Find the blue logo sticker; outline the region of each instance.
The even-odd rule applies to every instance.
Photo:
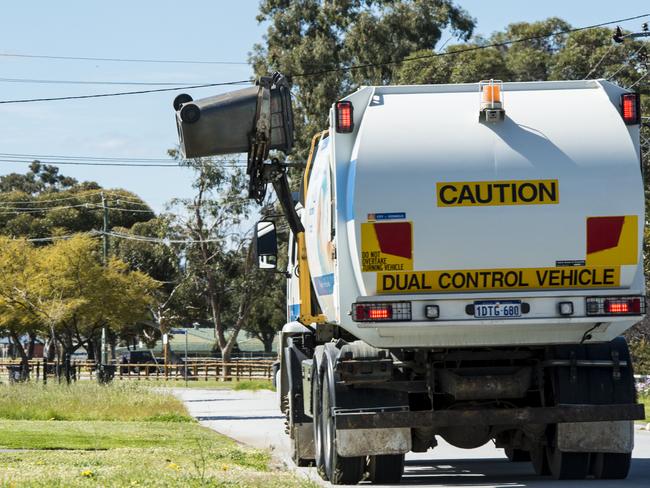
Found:
[[[378,213],[368,214],[368,220],[373,221],[391,220],[406,219],[406,213],[402,212],[393,212],[391,213]]]

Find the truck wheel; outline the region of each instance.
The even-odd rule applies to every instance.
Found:
[[[617,380],[613,378],[613,371],[608,368],[593,368],[590,372],[589,380],[590,384],[590,400],[597,404],[636,403],[636,392],[634,376],[628,347],[624,338],[619,337],[608,343],[604,344],[590,345],[587,350],[589,359],[600,360],[607,360],[612,358],[612,352],[617,351],[620,361],[626,361],[629,366],[620,370],[620,376]],[[598,479],[625,479],[628,474],[631,462],[631,453],[591,453],[591,473]]]
[[[313,416],[314,438],[315,463],[318,473],[323,480],[328,481],[328,479],[325,468],[323,453],[323,434],[322,429],[323,425],[322,418],[321,389],[321,383],[320,379],[322,375],[320,373],[315,367],[312,373],[312,404]]]
[[[556,448],[547,447],[547,455],[550,472],[553,477],[558,480],[566,480],[583,479],[587,476],[589,468],[589,454],[585,453],[563,452]]]
[[[592,453],[592,474],[598,479],[625,479],[628,475],[631,462],[631,453]]]
[[[546,453],[546,450],[544,446],[540,445],[530,451],[530,456],[533,468],[536,475],[541,476],[547,476],[551,474]]]
[[[525,450],[512,448],[505,448],[504,450],[505,454],[509,461],[514,462],[527,462],[531,461],[531,457],[530,452]]]
[[[322,449],[325,471],[330,482],[335,485],[348,484],[357,484],[362,478],[364,473],[365,461],[364,457],[345,457],[339,456],[336,450],[336,432],[334,420],[332,412],[335,406],[334,387],[330,379],[327,371],[325,371],[322,379],[321,398],[321,408],[320,413],[321,415]]]
[[[404,469],[404,457],[403,453],[398,455],[383,455],[369,456],[368,469],[369,477],[369,481],[375,484],[394,484],[399,483],[402,477]]]

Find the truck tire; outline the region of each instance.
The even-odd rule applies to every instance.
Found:
[[[514,462],[527,462],[531,461],[531,457],[530,452],[522,449],[508,448],[504,449],[505,454],[509,461]]]
[[[368,467],[368,478],[371,483],[376,484],[395,484],[399,483],[402,477],[404,469],[404,454],[399,455],[383,455],[369,456]]]
[[[532,450],[530,452],[531,461],[535,474],[539,476],[547,476],[551,474],[546,453],[546,448],[542,445],[538,445]]]
[[[625,479],[628,474],[631,462],[631,453],[593,453],[591,461],[592,465],[591,469],[594,476],[598,479]]]
[[[590,401],[600,404],[613,404],[620,403],[627,404],[636,403],[637,399],[633,369],[628,346],[623,337],[618,337],[609,343],[596,345],[590,345],[587,350],[589,359],[611,359],[613,350],[618,353],[619,360],[627,362],[629,366],[620,370],[620,376],[617,380],[613,379],[612,369],[606,368],[602,369],[594,368],[590,373]],[[628,474],[631,462],[631,453],[591,453],[591,474],[598,479],[625,479]]]
[[[322,374],[315,365],[312,371],[312,404],[313,416],[314,438],[315,463],[318,474],[323,480],[328,481],[327,472],[326,474],[323,453],[323,434],[322,429],[323,425],[322,418],[321,389],[321,383],[320,381]]]
[[[320,402],[321,406],[320,410],[322,452],[325,472],[329,480],[333,485],[352,484],[357,484],[363,477],[365,465],[365,459],[362,457],[347,457],[339,456],[336,449],[336,433],[335,424],[332,412],[336,405],[335,396],[335,386],[327,364],[325,366],[321,382]]]
[[[556,448],[548,447],[546,452],[550,472],[554,479],[559,480],[573,480],[584,479],[587,475],[589,471],[589,453],[585,453],[563,452]]]

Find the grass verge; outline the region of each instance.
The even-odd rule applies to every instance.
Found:
[[[0,449],[33,449],[28,451],[0,452],[0,486],[33,487],[81,487],[100,486],[123,487],[143,486],[150,487],[205,487],[239,486],[244,487],[288,487],[311,486],[291,475],[269,468],[270,453],[240,447],[234,441],[196,424],[186,424],[155,422],[138,422],[2,421],[0,425]]]
[[[183,404],[169,393],[133,383],[115,383],[109,386],[100,386],[90,382],[80,382],[69,386],[54,383],[45,386],[38,384],[0,385],[0,486],[5,487],[169,487],[284,487],[315,486],[288,473],[272,469],[270,465],[270,452],[241,447],[232,440],[199,425],[187,412]]]
[[[192,421],[181,401],[170,394],[160,393],[131,382],[116,382],[108,386],[102,386],[90,381],[80,381],[70,385],[53,382],[46,385],[38,383],[29,383],[14,385],[0,384],[0,419],[25,420],[65,420],[154,421]]]
[[[261,390],[270,390],[275,391],[271,380],[254,380],[230,381],[228,382],[212,380],[205,381],[200,379],[197,381],[188,381],[187,388],[208,389],[221,389],[244,390],[250,390],[254,391]],[[166,381],[149,381],[143,384],[158,387],[168,387],[183,388],[186,386],[184,380],[170,380]]]

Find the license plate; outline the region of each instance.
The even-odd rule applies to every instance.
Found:
[[[485,318],[492,319],[494,318],[505,319],[521,317],[521,301],[515,300],[510,301],[474,301],[474,318]]]

